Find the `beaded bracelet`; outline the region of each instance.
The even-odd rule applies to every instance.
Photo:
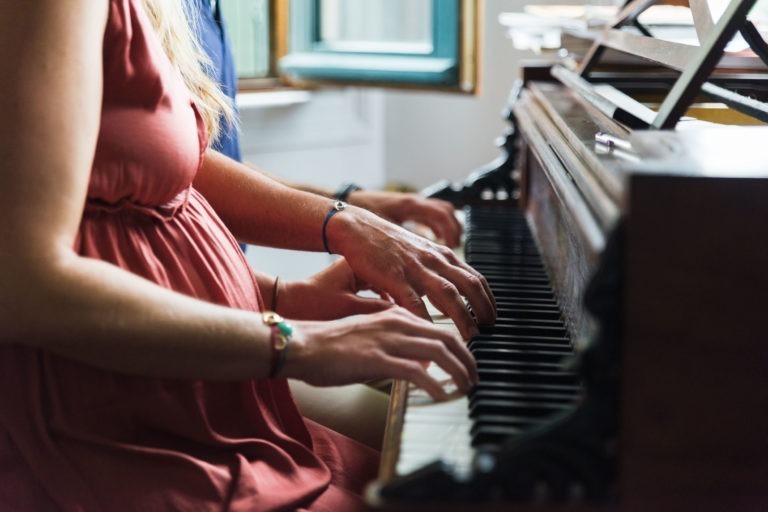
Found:
[[[270,361],[269,377],[274,378],[280,373],[285,364],[287,354],[287,350],[290,343],[294,328],[279,315],[271,311],[266,311],[262,313],[262,321],[271,329],[271,345],[272,351]]]

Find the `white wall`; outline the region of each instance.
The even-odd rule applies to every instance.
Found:
[[[520,11],[525,2],[518,0],[484,0],[484,32],[481,65],[481,92],[475,96],[406,91],[389,91],[385,93],[386,108],[385,119],[385,161],[387,176],[390,181],[408,183],[420,189],[442,179],[461,180],[471,171],[499,155],[494,140],[507,125],[502,120],[501,111],[516,77],[519,60],[532,55],[514,50],[498,20],[499,13],[513,10]]]
[[[522,0],[485,0],[483,49],[481,65],[481,92],[474,96],[454,94],[348,88],[317,91],[273,105],[241,108],[243,153],[245,159],[288,179],[333,187],[344,181],[354,181],[366,187],[380,187],[389,182],[398,182],[421,188],[442,179],[460,180],[472,170],[498,156],[493,140],[506,128],[500,114],[516,76],[519,59],[530,55],[515,51],[498,22],[499,12],[522,9]],[[329,255],[278,251],[251,247],[246,254],[256,268],[290,279],[302,278],[315,272],[332,260]]]

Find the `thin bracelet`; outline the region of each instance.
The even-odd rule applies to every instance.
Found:
[[[332,216],[337,213],[344,210],[347,205],[342,201],[335,201],[331,209],[327,215],[324,221],[322,228],[322,239],[324,247],[327,253],[333,254],[329,247],[327,239],[326,231],[327,225]]]
[[[275,277],[275,278],[273,286],[272,301],[271,307],[273,311],[277,311],[277,304],[279,293],[279,286],[280,278],[279,276]]]
[[[293,327],[280,316],[276,313],[271,311],[264,311],[262,314],[262,321],[271,329],[270,343],[272,352],[271,353],[269,373],[269,378],[273,378],[279,375],[285,364],[287,356],[287,352],[293,333]]]

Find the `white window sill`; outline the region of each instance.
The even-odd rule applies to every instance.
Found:
[[[238,93],[236,97],[236,106],[240,110],[281,107],[303,104],[309,102],[311,98],[311,92],[303,90],[291,90],[289,91],[278,91],[248,92]]]

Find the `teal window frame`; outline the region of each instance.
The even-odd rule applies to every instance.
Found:
[[[448,87],[460,87],[461,37],[461,0],[432,0],[432,51],[428,53],[395,53],[335,50],[322,42],[320,38],[320,0],[290,0],[290,38],[289,51],[279,62],[279,70],[291,80],[308,81],[326,81],[380,84],[384,83]]]

